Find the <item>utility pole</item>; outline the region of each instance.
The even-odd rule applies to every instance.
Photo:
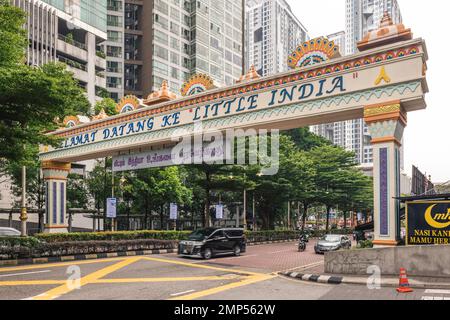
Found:
[[[291,210],[291,203],[292,202],[288,201],[288,217],[287,226],[289,231],[291,226],[291,221],[290,217],[291,213],[290,210],[291,212],[290,208]]]
[[[20,218],[21,222],[21,236],[26,238],[27,234],[27,220],[28,220],[26,204],[26,168],[24,165],[22,168],[22,205]]]
[[[253,201],[252,205],[253,217],[253,231],[257,231],[257,222],[256,218],[255,203],[255,195],[253,192],[253,198],[252,202]]]
[[[248,190],[244,189],[244,194],[243,211],[243,222],[244,230],[247,230],[247,198],[247,191]]]

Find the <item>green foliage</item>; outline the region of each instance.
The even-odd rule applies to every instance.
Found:
[[[100,110],[104,110],[107,115],[110,116],[117,115],[116,104],[114,100],[110,98],[105,98],[100,101],[97,102],[95,106],[95,114],[97,115],[102,111]]]
[[[6,159],[13,162],[29,160],[36,155],[29,152],[39,145],[56,145],[58,140],[45,134],[45,132],[56,128],[54,120],[58,118],[62,120],[65,116],[80,113],[86,113],[90,106],[82,90],[63,64],[53,63],[38,67],[24,65],[24,55],[27,41],[23,28],[25,14],[20,9],[7,5],[8,1],[2,0],[0,4],[0,94],[0,143],[2,147],[0,151],[0,158]]]
[[[27,44],[25,31],[22,26],[25,22],[26,15],[23,11],[16,7],[12,6],[8,0],[0,0],[0,68],[7,66],[15,65],[22,62]]]
[[[40,245],[41,241],[34,237],[0,237],[0,247],[12,247],[19,246],[29,248],[34,248]]]
[[[304,128],[300,128],[287,131],[285,134],[290,137],[295,144],[298,149],[304,151],[309,151],[314,148],[325,145],[331,145],[330,141],[322,137],[316,135],[310,132],[309,128],[305,127]]]
[[[364,240],[366,241],[360,241],[358,244],[357,248],[360,249],[370,249],[374,247],[373,242],[369,240]]]
[[[73,44],[74,42],[74,38],[72,33],[68,33],[65,38],[65,41],[70,44]]]
[[[251,231],[247,231],[245,234],[248,242],[258,242],[275,241],[292,240],[296,240],[300,238],[300,232],[296,231],[288,230],[278,230],[276,231],[259,231],[255,232]]]
[[[84,177],[77,175],[73,174],[69,174],[67,184],[67,208],[78,208],[87,209],[88,203],[88,197],[87,186]]]
[[[36,238],[47,243],[69,242],[76,241],[108,241],[131,240],[143,239],[162,240],[182,240],[186,239],[190,232],[174,231],[136,231],[132,232],[116,232],[82,233],[51,234],[39,234],[35,235]]]

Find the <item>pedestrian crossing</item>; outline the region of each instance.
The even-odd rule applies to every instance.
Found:
[[[427,301],[442,301],[447,300],[445,301],[450,301],[450,290],[437,290],[429,289],[424,292],[424,297],[423,295],[422,300]]]

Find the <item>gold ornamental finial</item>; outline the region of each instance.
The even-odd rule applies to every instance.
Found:
[[[253,65],[252,64],[249,70],[246,75],[241,76],[237,83],[249,82],[255,80],[260,79],[261,77],[256,70],[255,66]]]
[[[371,31],[366,34],[361,41],[358,42],[357,45],[359,51],[364,51],[383,46],[404,41],[411,40],[413,37],[413,35],[410,28],[406,29],[403,23],[395,24],[392,19],[392,18],[386,10],[382,19],[379,28]]]
[[[394,25],[393,21],[388,11],[384,11],[384,14],[380,24],[380,28],[385,27],[391,26]]]
[[[144,104],[148,106],[157,104],[165,102],[176,99],[177,98],[176,94],[171,93],[169,90],[167,81],[164,80],[161,85],[161,87],[159,91],[154,92],[148,96],[148,97],[144,102]]]
[[[102,120],[108,118],[108,116],[105,111],[104,108],[102,108],[98,115],[94,115],[92,118],[92,120]]]

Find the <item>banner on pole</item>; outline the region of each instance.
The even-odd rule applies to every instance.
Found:
[[[107,201],[107,218],[114,219],[117,217],[117,199],[115,198],[108,198]]]
[[[170,206],[170,220],[177,220],[178,218],[178,208],[177,204],[173,203],[171,203]]]
[[[224,209],[223,205],[216,205],[216,219],[220,220],[223,219],[223,209]]]

